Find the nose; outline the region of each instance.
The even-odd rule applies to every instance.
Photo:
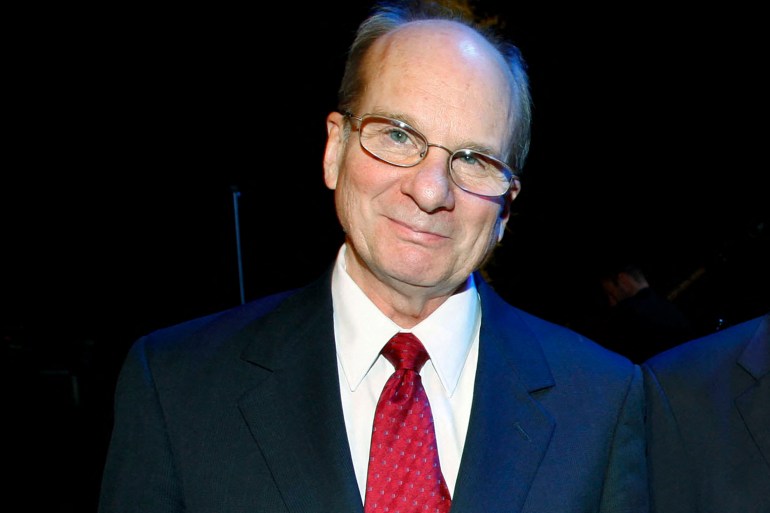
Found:
[[[402,184],[402,191],[413,199],[423,211],[430,213],[440,210],[450,210],[454,208],[454,185],[449,173],[449,161],[448,156],[452,153],[446,148],[436,144],[429,144],[426,156],[421,162],[412,168],[412,173],[407,173]],[[435,150],[431,151],[431,147],[446,151],[447,153]]]

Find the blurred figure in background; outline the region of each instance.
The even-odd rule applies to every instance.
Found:
[[[681,310],[671,301],[651,287],[641,267],[635,263],[625,262],[624,263],[607,267],[599,274],[599,283],[606,298],[608,309],[591,330],[590,336],[604,346],[627,357],[636,363],[641,363],[656,354],[695,337],[696,331],[693,324]]]

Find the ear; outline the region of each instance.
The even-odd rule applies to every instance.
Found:
[[[511,204],[518,195],[521,189],[521,184],[519,180],[515,180],[510,189],[503,198],[503,204],[501,208],[500,218],[498,221],[498,244],[502,239],[505,232],[505,228],[510,218],[511,212]]]
[[[324,174],[324,179],[326,186],[330,189],[335,189],[337,184],[339,170],[342,160],[342,153],[345,147],[344,134],[344,116],[338,112],[331,112],[326,118],[327,138],[323,160]]]
[[[514,201],[521,191],[521,181],[517,178],[515,178],[506,196],[508,207],[510,207],[510,203]]]

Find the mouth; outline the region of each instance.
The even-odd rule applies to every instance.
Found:
[[[391,218],[388,219],[395,228],[397,235],[407,240],[420,243],[433,243],[446,241],[449,237],[443,233],[443,230],[439,230],[435,228],[419,226],[408,223]]]

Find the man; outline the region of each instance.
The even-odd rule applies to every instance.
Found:
[[[326,512],[423,511],[421,501],[409,501],[412,508],[380,508],[374,479],[389,483],[388,500],[401,501],[412,493],[408,475],[396,476],[403,463],[371,471],[381,461],[371,437],[381,435],[379,397],[395,368],[381,352],[396,333],[418,337],[431,359],[421,369],[407,369],[424,387],[434,421],[440,501],[454,512],[647,512],[647,493],[641,370],[626,359],[573,333],[506,305],[476,272],[501,238],[520,184],[517,175],[528,149],[530,100],[524,66],[515,48],[496,44],[463,22],[436,18],[438,12],[383,7],[361,25],[349,55],[340,91],[340,111],[327,115],[328,139],[323,161],[325,182],[334,192],[338,216],[347,238],[333,266],[318,281],[301,290],[265,298],[225,312],[153,333],[136,342],[127,358],[116,392],[115,425],[104,475],[100,512]]]
[[[766,513],[770,510],[770,312],[684,344],[653,357],[643,365],[649,408],[649,452],[651,489],[653,493],[654,510],[659,513],[723,512]]]
[[[605,318],[589,335],[592,339],[640,364],[656,354],[696,337],[695,327],[680,309],[675,304],[652,288],[641,268],[631,262],[614,267],[608,267],[598,280],[608,302],[608,310]]]

